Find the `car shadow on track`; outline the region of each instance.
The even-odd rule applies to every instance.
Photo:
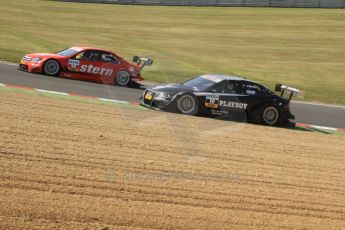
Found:
[[[134,89],[144,90],[148,87],[140,83],[132,81],[132,83],[131,81],[128,85],[128,87]]]
[[[233,122],[237,125],[244,125],[248,124],[255,125],[268,128],[281,129],[298,131],[311,132],[325,134],[334,134],[335,132],[315,128],[311,128],[298,125],[299,124],[292,121],[291,121],[275,126],[271,126],[265,125],[257,121],[249,121],[244,117],[240,115],[236,116],[231,116],[227,115],[221,116],[210,116],[212,117],[205,115],[196,115],[201,119],[207,119],[218,120],[224,122]],[[182,115],[175,112],[163,111],[159,109],[151,109],[158,112],[162,112],[173,113],[178,115]],[[208,123],[206,122],[200,122],[203,123]],[[225,124],[223,127],[227,126]]]
[[[69,81],[84,83],[89,84],[104,85],[117,87],[126,88],[126,87],[119,86],[110,84],[101,83],[90,81],[77,79],[73,79],[64,77],[56,76],[52,76],[46,75],[42,73],[29,73],[32,74],[42,76],[44,76],[44,78],[53,78],[58,79],[71,80]],[[132,81],[128,84],[128,88],[142,90],[144,90],[148,87],[142,84],[137,82]],[[28,73],[28,72],[18,69],[21,71]]]
[[[219,120],[236,122],[238,123],[242,123],[247,124],[245,123],[252,124],[264,127],[270,127],[280,129],[286,129],[298,131],[312,132],[316,133],[327,134],[332,134],[336,133],[334,131],[326,130],[315,128],[302,126],[297,123],[290,121],[286,122],[286,123],[275,126],[269,126],[258,122],[248,121],[240,117],[232,116],[234,117],[225,116],[221,117],[214,117],[210,119],[215,119]]]

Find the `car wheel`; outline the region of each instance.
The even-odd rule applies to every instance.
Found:
[[[43,69],[44,74],[51,76],[57,76],[61,69],[60,65],[58,61],[53,59],[49,59],[51,60],[47,60],[44,64]]]
[[[267,106],[263,111],[261,119],[264,124],[272,126],[276,125],[279,121],[280,116],[279,112],[276,107],[272,106]]]
[[[196,98],[192,95],[188,94],[184,94],[177,99],[176,104],[178,112],[179,112],[186,115],[196,115],[198,112],[198,102]]]
[[[117,72],[115,79],[115,84],[119,86],[126,86],[130,83],[131,79],[131,76],[129,72],[124,70],[119,70],[121,71]]]

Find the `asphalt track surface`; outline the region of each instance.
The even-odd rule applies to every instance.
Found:
[[[13,85],[48,90],[75,94],[89,96],[94,96],[103,98],[119,100],[133,102],[137,102],[144,89],[126,88],[81,81],[52,77],[36,74],[27,73],[18,70],[16,65],[12,65],[0,63],[0,83],[8,85]],[[340,128],[345,128],[345,107],[321,104],[315,104],[299,102],[291,102],[291,111],[296,117],[295,122],[316,125]]]

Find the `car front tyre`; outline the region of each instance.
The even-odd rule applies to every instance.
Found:
[[[267,106],[263,111],[261,118],[263,124],[271,126],[277,125],[279,121],[280,117],[280,116],[279,112],[277,108],[273,106]]]
[[[119,70],[121,71],[117,72],[115,79],[115,84],[119,86],[123,86],[123,87],[128,85],[129,84],[131,80],[131,76],[129,72],[124,70]]]
[[[43,66],[43,70],[44,74],[51,76],[57,76],[59,73],[61,69],[60,64],[57,60],[51,59],[45,62]]]
[[[195,115],[197,114],[199,109],[198,106],[199,106],[198,103],[197,99],[192,95],[188,94],[183,94],[177,99],[176,103],[177,111],[185,115]]]

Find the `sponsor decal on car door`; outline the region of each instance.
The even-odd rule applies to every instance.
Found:
[[[68,70],[72,72],[79,73],[74,75],[76,78],[89,81],[101,82],[114,75],[114,69],[110,63],[106,62],[102,59],[104,55],[103,52],[96,50],[86,50],[76,55],[72,58],[68,60]]]
[[[229,108],[234,109],[239,109],[244,110],[246,109],[248,105],[247,103],[243,103],[241,102],[235,101],[232,99],[228,100],[220,100],[219,105],[221,107]]]
[[[91,74],[97,77],[101,76],[108,77],[112,76],[114,70],[110,68],[106,68],[102,67],[103,65],[104,64],[99,62],[95,62],[92,64],[86,65],[88,64],[82,65],[81,64],[80,69],[79,71],[83,73]]]
[[[214,109],[218,109],[219,105],[219,95],[217,94],[206,94],[205,103],[206,104],[204,104],[206,108]]]
[[[244,110],[247,108],[248,104],[243,101],[242,95],[234,94],[222,94],[219,99],[219,108],[221,108],[223,110],[237,111]]]
[[[242,101],[241,98],[242,95],[237,95],[224,93],[218,94],[219,93],[215,93],[211,94],[206,94],[205,103],[206,104],[204,104],[206,108],[215,109],[227,109],[244,110],[247,108],[248,104]]]
[[[99,81],[100,73],[105,74],[111,74],[110,70],[105,69],[101,70],[103,69],[97,65],[97,62],[93,61],[85,60],[81,60],[69,59],[68,62],[68,70],[72,72],[79,73],[72,76],[77,79],[90,81],[94,81],[98,82]]]

